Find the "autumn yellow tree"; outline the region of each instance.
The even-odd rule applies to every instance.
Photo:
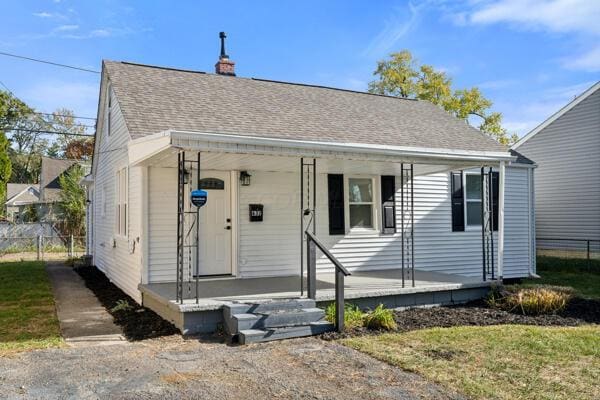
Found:
[[[373,93],[406,98],[414,98],[428,101],[441,107],[456,117],[466,121],[474,115],[482,120],[478,127],[480,130],[503,144],[508,145],[515,142],[519,138],[514,134],[509,137],[506,129],[502,127],[502,115],[498,112],[491,111],[493,103],[483,95],[477,87],[466,89],[452,89],[452,79],[443,71],[436,70],[432,65],[419,65],[412,55],[407,49],[391,54],[389,58],[378,62],[374,75],[378,78],[369,84],[369,92]]]

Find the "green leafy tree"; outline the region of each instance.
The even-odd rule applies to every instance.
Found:
[[[3,216],[5,211],[4,203],[6,202],[6,190],[7,184],[10,178],[12,171],[10,158],[8,154],[9,142],[4,133],[5,132],[0,131],[0,204],[3,204],[0,208],[0,216]]]
[[[23,222],[38,222],[39,220],[39,216],[37,206],[36,204],[28,204],[24,209],[21,215]]]
[[[471,116],[478,116],[482,120],[478,128],[501,143],[507,145],[514,142],[518,139],[516,135],[509,137],[507,131],[502,126],[502,117],[500,113],[491,111],[492,103],[489,99],[485,98],[478,88],[452,90],[452,79],[443,71],[438,71],[430,65],[423,65],[417,66],[417,62],[407,49],[391,54],[389,59],[378,62],[374,74],[378,78],[369,84],[369,92],[405,98],[415,98],[428,101],[441,107],[456,117],[468,121]]]
[[[60,197],[60,206],[65,233],[76,236],[82,236],[84,233],[84,225],[86,209],[86,193],[85,188],[81,185],[81,180],[84,176],[84,169],[78,165],[75,165],[59,177],[59,183],[61,188]]]
[[[12,163],[9,155],[10,143],[5,133],[7,129],[11,128],[12,124],[21,119],[26,115],[30,113],[31,109],[26,105],[8,92],[0,90],[0,204],[4,204],[6,197],[6,185],[10,180],[12,172]],[[4,207],[0,207],[0,215],[4,214]]]

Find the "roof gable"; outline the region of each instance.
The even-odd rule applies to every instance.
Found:
[[[6,204],[11,204],[17,202],[33,202],[39,200],[39,191],[34,184],[8,183],[7,186],[7,197]]]
[[[167,130],[241,135],[285,139],[345,143],[352,143],[493,152],[507,152],[506,148],[484,134],[431,103],[331,88],[247,78],[231,77],[118,62],[104,61],[104,67],[132,138],[137,138]]]

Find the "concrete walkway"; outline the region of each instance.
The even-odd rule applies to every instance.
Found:
[[[125,341],[120,328],[114,324],[113,318],[100,303],[94,294],[88,289],[80,276],[70,267],[60,262],[48,262],[46,267],[53,289],[61,333],[66,342],[74,346],[98,345],[120,343]]]

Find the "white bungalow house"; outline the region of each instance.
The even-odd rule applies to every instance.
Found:
[[[534,164],[428,102],[389,97],[327,87],[236,77],[231,62],[222,50],[215,74],[123,62],[103,61],[93,168],[87,179],[90,201],[88,250],[96,266],[127,294],[176,324],[185,333],[214,331],[220,323],[244,342],[310,334],[330,329],[314,303],[331,301],[341,293],[348,300],[367,307],[382,303],[395,307],[459,302],[483,296],[491,283],[503,278],[523,278],[535,273],[532,181]],[[201,188],[208,197],[201,209],[191,203]],[[315,265],[312,261],[316,241],[320,245]],[[340,284],[341,272],[351,274]],[[289,313],[272,313],[283,308]]]

